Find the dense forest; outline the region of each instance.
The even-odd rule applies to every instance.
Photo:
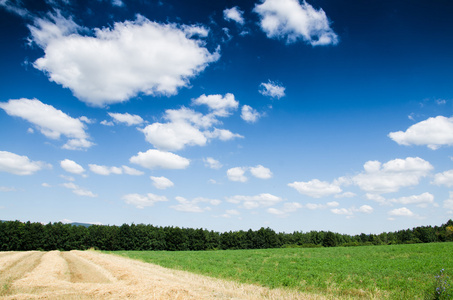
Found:
[[[151,225],[138,224],[115,226],[100,225],[82,226],[59,223],[51,223],[47,224],[15,221],[6,221],[0,222],[0,251],[53,250],[84,250],[92,248],[102,250],[165,250],[169,251],[235,249],[258,249],[288,247],[323,247],[346,246],[376,245],[441,242],[453,241],[453,222],[451,218],[447,223],[440,226],[424,226],[410,229],[378,234],[362,234],[353,236],[325,231],[319,231],[284,233],[277,233],[269,228],[262,228],[258,230],[238,231],[232,231],[221,233],[204,229],[197,229],[173,227],[158,227]]]

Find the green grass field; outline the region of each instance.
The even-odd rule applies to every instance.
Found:
[[[434,290],[441,285],[438,281],[446,279],[448,284],[452,284],[451,278],[453,274],[453,243],[422,244],[377,246],[322,248],[298,248],[250,250],[201,251],[197,252],[123,251],[109,252],[167,267],[215,277],[274,288],[283,287],[326,296],[332,298],[366,298],[389,299],[453,299],[451,286],[437,295]],[[443,276],[436,281],[441,269],[444,269]]]

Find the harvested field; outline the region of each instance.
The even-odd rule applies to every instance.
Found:
[[[167,269],[159,266],[112,255],[105,254],[93,251],[78,251],[62,252],[58,251],[44,252],[32,251],[28,252],[6,252],[0,253],[0,298],[5,299],[150,299],[322,299],[311,295],[307,295],[287,290],[272,290],[259,286],[242,284],[210,278],[181,271]]]

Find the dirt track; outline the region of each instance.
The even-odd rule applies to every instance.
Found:
[[[45,252],[29,251],[31,252],[0,252],[0,299],[7,299],[315,299],[307,295],[283,290],[274,290],[252,285],[245,285],[211,278],[180,271],[167,269],[157,266],[113,255],[109,255],[93,251],[81,251],[61,252],[57,251]]]

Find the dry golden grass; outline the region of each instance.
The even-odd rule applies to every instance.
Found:
[[[0,283],[2,287],[0,294],[1,299],[323,299],[316,296],[303,294],[293,291],[279,289],[273,290],[258,286],[241,284],[207,277],[170,269],[117,256],[105,254],[93,251],[76,251],[66,252],[53,251],[49,252],[10,252],[0,253]]]

